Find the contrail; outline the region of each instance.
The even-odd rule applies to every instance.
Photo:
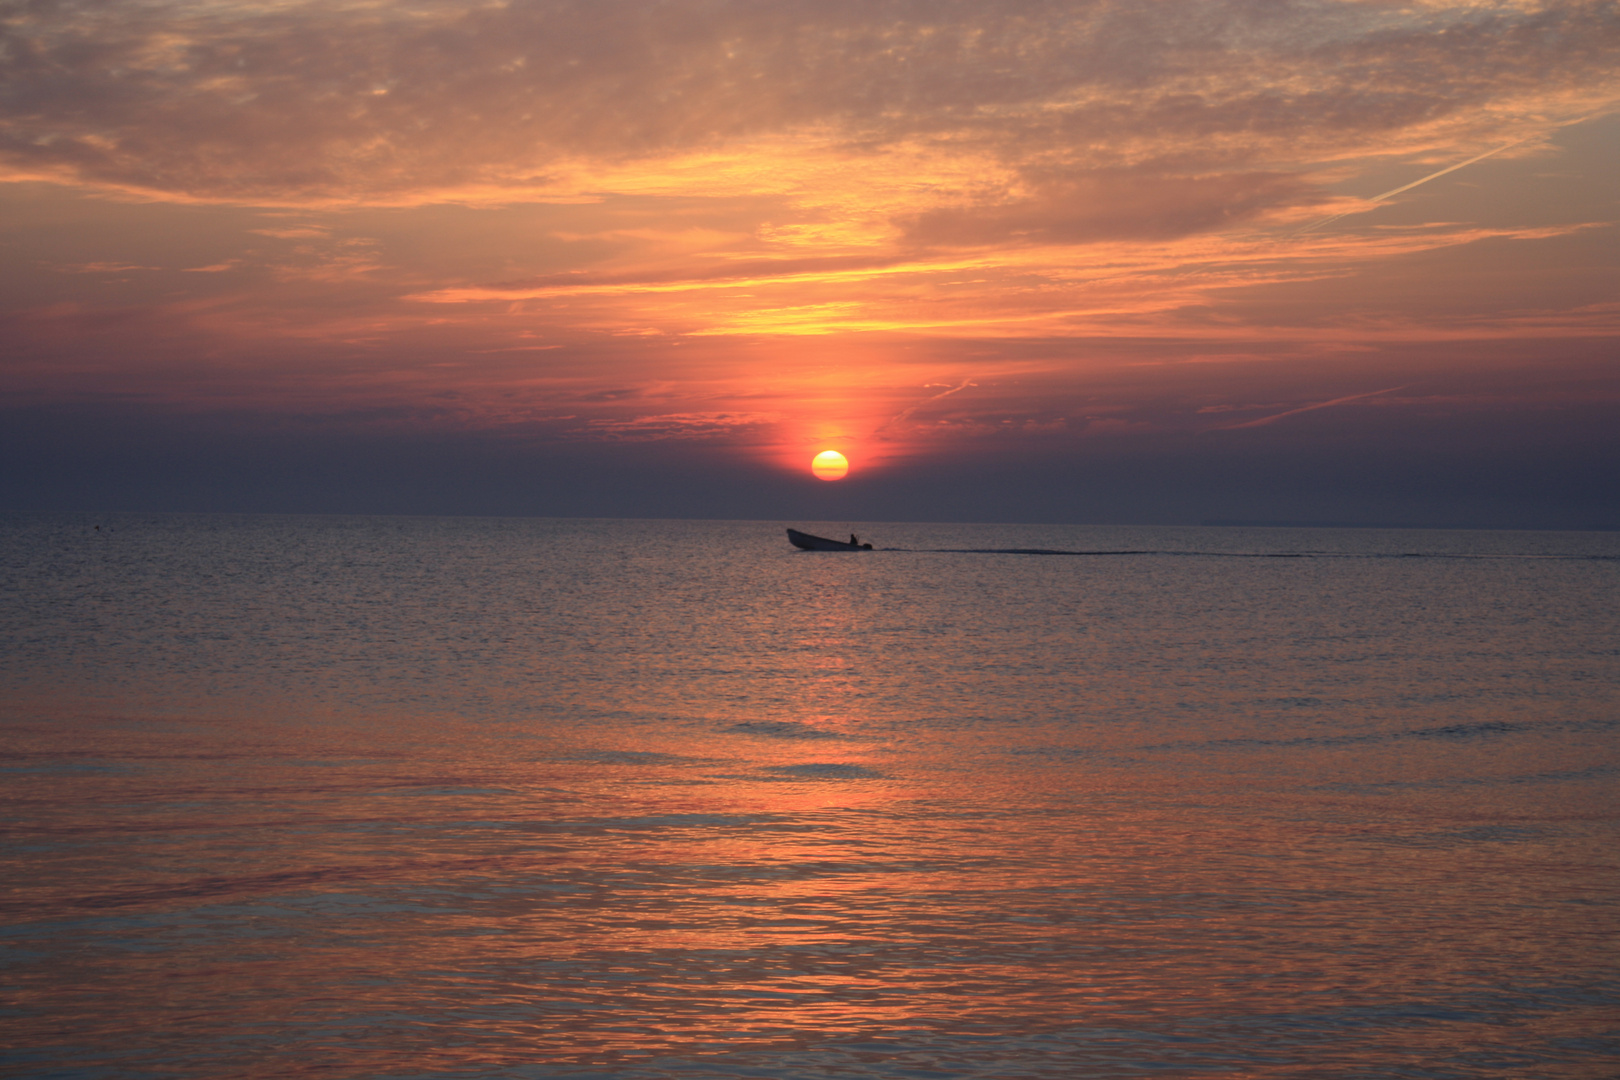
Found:
[[[1213,430],[1235,430],[1263,426],[1284,418],[1315,410],[1334,406],[1365,398],[1394,392],[1405,388],[1403,385],[1392,388],[1352,395],[1324,402],[1313,404],[1243,423],[1218,428]]]
[[[1572,126],[1607,115],[1614,111],[1616,103],[1611,101],[1597,110],[1575,119],[1564,121],[1520,139],[1502,145],[1374,197],[1365,201],[1369,203],[1380,202],[1435,179],[1562,128]],[[1296,230],[1288,235],[1298,236],[1357,212],[1360,208],[1327,217]]]
[[[1543,133],[1539,132],[1533,135],[1502,145],[1461,162],[1452,165],[1414,181],[1366,200],[1367,203],[1377,203],[1433,180],[1539,137]],[[1353,210],[1330,216],[1296,230],[1291,235],[1300,235],[1360,211],[1360,209]]]
[[[895,424],[907,419],[920,408],[930,403],[977,385],[970,380],[965,380],[962,384],[944,391],[914,404],[875,429],[873,433],[875,435]]]

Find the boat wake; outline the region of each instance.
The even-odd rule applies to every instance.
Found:
[[[920,548],[880,547],[875,551],[922,553],[1090,557],[1148,556],[1249,559],[1419,559],[1521,561],[1620,561],[1620,556],[1599,554],[1546,554],[1414,552],[1246,552],[1146,549],[1098,550],[1074,550],[1039,548]]]

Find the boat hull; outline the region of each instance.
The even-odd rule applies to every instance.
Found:
[[[872,550],[871,544],[856,544],[820,537],[789,528],[786,532],[791,543],[800,549],[812,551],[855,551]]]

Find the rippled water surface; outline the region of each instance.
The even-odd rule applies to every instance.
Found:
[[[0,518],[0,730],[5,843],[3,1064],[11,1075],[72,1077],[1613,1077],[1620,1074],[1620,748],[1620,534],[870,525],[873,553],[797,553],[781,524],[841,535],[848,524],[177,516]]]

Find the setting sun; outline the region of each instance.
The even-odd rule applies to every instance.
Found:
[[[830,481],[843,479],[849,471],[849,464],[845,456],[838,451],[826,450],[816,455],[811,464],[811,471],[818,479]]]

